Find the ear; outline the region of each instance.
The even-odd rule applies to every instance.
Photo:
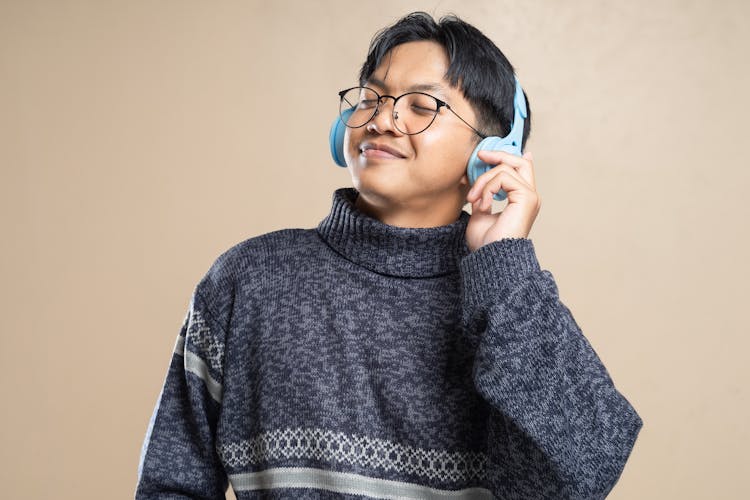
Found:
[[[467,172],[465,170],[464,173],[460,179],[459,184],[463,189],[467,194],[470,188],[470,184]]]

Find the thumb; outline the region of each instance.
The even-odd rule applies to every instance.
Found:
[[[531,151],[526,151],[522,156],[527,159],[533,161],[533,156],[531,152]]]

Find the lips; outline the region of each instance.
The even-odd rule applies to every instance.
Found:
[[[388,157],[388,155],[398,158],[406,158],[406,156],[397,149],[382,143],[369,142],[365,142],[360,146],[360,150],[365,156],[382,157]],[[382,152],[388,154],[366,153],[369,150],[373,150]]]

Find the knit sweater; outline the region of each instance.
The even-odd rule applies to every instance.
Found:
[[[223,499],[230,482],[238,499],[530,499],[603,499],[619,479],[643,422],[615,384],[559,295],[552,273],[541,269],[530,238],[505,238],[469,251],[464,235],[470,215],[465,211],[451,224],[427,228],[403,228],[378,221],[355,208],[356,189],[347,187],[334,190],[331,210],[316,228],[283,229],[250,238],[222,252],[195,286],[159,397],[147,428],[139,463],[135,499]]]

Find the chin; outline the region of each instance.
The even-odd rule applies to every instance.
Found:
[[[353,179],[353,186],[358,192],[364,194],[369,198],[377,198],[387,200],[394,200],[403,198],[405,191],[403,182],[382,182],[378,179],[368,178],[360,178]]]
[[[356,165],[353,170],[352,180],[356,178],[357,182],[363,185],[385,189],[393,189],[403,185],[409,181],[406,177],[393,169],[385,168],[380,168],[373,166],[362,166]]]

